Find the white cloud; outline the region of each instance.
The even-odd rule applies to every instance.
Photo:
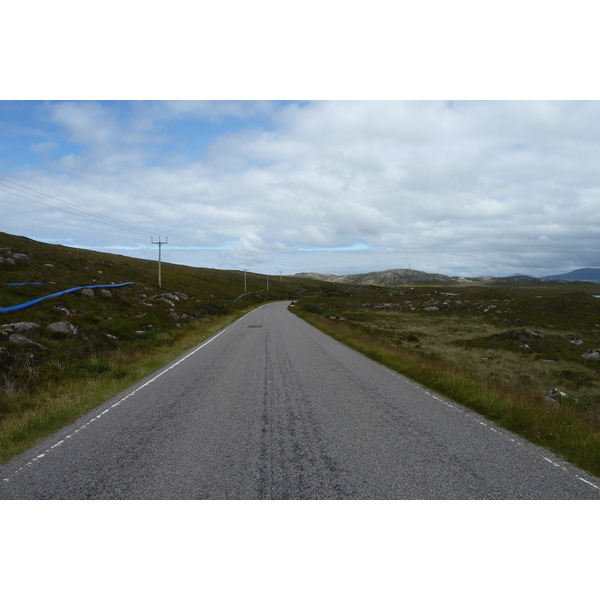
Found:
[[[34,153],[42,154],[46,154],[59,147],[57,143],[51,142],[41,142],[39,143],[32,143],[31,148]]]
[[[66,143],[62,160],[20,175],[20,181],[43,191],[187,245],[232,249],[228,251],[198,253],[198,264],[236,268],[254,265],[278,271],[284,261],[298,271],[317,270],[319,264],[328,272],[367,271],[403,266],[461,274],[510,274],[516,271],[545,274],[546,267],[600,266],[596,242],[600,228],[600,177],[597,172],[600,156],[600,103],[528,102],[388,102],[235,103],[51,103],[45,111],[61,129]],[[67,237],[115,244],[120,234],[94,224],[86,229],[87,237],[76,238],[83,222],[71,214],[59,224],[40,211],[38,228],[50,222]],[[201,152],[188,151],[174,159],[172,141],[186,134],[185,123],[195,126],[190,131],[200,130],[208,122],[215,137],[204,139]],[[237,125],[218,136],[213,123],[233,118]],[[43,155],[47,139],[32,146]],[[11,228],[18,229],[24,221],[10,217]],[[29,218],[30,236],[36,231],[36,218]]]
[[[119,131],[119,126],[116,116],[112,114],[112,111],[99,103],[89,101],[87,102],[62,102],[49,104],[47,110],[50,118],[56,123],[64,127],[70,140],[85,145],[105,145],[115,140]]]

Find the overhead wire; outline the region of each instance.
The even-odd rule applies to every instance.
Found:
[[[157,234],[133,225],[88,209],[79,206],[75,204],[55,197],[1,177],[0,178],[0,186],[4,187],[3,191],[10,194],[53,208],[75,215],[105,223],[108,222],[113,226],[134,231],[141,234],[155,236]],[[44,197],[66,205],[68,208],[42,201]],[[10,191],[6,188],[17,190],[20,194]],[[39,199],[35,199],[32,195],[37,195]],[[29,194],[25,197],[23,194]]]
[[[103,214],[82,207],[78,205],[34,189],[19,183],[0,177],[0,190],[5,193],[31,201],[51,208],[105,225],[123,230],[127,230],[141,235],[155,237],[167,237],[150,231]],[[194,250],[185,247],[170,240],[168,243],[171,249],[188,254],[197,259],[198,257]],[[50,198],[53,202],[43,201]]]

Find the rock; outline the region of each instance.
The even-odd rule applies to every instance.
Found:
[[[66,321],[57,322],[49,325],[47,327],[48,330],[55,333],[61,333],[71,335],[77,335],[78,331],[77,327]]]
[[[37,347],[46,350],[47,348],[41,345],[18,333],[14,333],[9,337],[9,341],[21,345],[29,345]]]
[[[7,324],[1,326],[0,329],[4,330],[15,331],[28,331],[39,328],[39,324],[31,322],[19,322],[15,323]]]
[[[13,259],[17,261],[28,262],[30,262],[31,259],[27,255],[20,253],[14,253],[12,256]]]
[[[600,349],[595,349],[593,350],[589,350],[582,354],[582,358],[585,360],[600,360]]]
[[[537,337],[541,337],[536,334],[540,332],[529,332],[525,329],[518,329],[504,332],[500,334],[495,334],[489,337],[492,339],[514,339],[523,342],[535,342]]]
[[[568,341],[573,344],[578,345],[578,346],[583,344],[583,340],[582,340],[579,338],[570,338]]]
[[[572,397],[556,388],[554,388],[549,395],[545,397],[545,400],[552,402],[559,403],[566,403],[571,402],[580,403],[581,401],[580,399]]]
[[[566,400],[569,396],[565,393],[561,391],[556,388],[554,388],[550,393],[549,395],[544,398],[547,400],[553,402],[558,402]]]
[[[55,309],[65,313],[68,317],[69,316],[71,315],[71,311],[67,308],[65,306],[59,305],[55,305],[54,307]]]
[[[436,306],[429,306],[422,309],[425,311],[436,311],[441,310]]]
[[[104,296],[109,298],[112,297],[112,293],[110,290],[106,289],[101,289],[100,292]]]
[[[94,293],[93,289],[87,288],[85,288],[81,290],[81,294],[85,296],[92,297],[94,297]]]

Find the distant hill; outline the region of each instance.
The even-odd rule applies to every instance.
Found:
[[[314,273],[299,273],[294,276],[299,277],[303,277],[322,280],[332,282],[349,284],[393,286],[408,283],[454,283],[454,278],[445,275],[428,273],[411,269],[392,269],[388,270],[358,274],[337,275]]]
[[[567,273],[556,275],[543,276],[542,279],[561,280],[593,281],[600,281],[600,268],[580,268]]]
[[[412,269],[392,269],[361,274],[339,275],[314,273],[297,273],[294,277],[317,279],[330,282],[360,285],[376,285],[387,286],[410,285],[445,284],[469,283],[492,284],[537,284],[542,283],[540,279],[524,275],[518,275],[507,277],[493,277],[489,276],[469,277],[448,276],[443,274],[429,273]]]

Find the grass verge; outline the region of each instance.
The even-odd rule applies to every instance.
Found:
[[[152,345],[120,351],[89,360],[79,372],[75,372],[70,368],[65,370],[69,375],[48,381],[47,384],[32,397],[27,397],[26,409],[8,414],[0,420],[0,464],[29,448],[148,375],[160,369],[179,356],[241,317],[251,309],[245,309],[233,313],[199,319],[183,327],[168,331],[155,338]],[[16,397],[15,404],[20,400]]]
[[[473,410],[509,430],[532,442],[547,448],[577,466],[600,477],[600,424],[596,417],[571,405],[554,404],[543,400],[534,394],[490,377],[484,378],[432,352],[420,352],[407,347],[398,347],[384,341],[355,325],[329,319],[309,311],[297,310],[296,314],[325,333],[374,360]]]

